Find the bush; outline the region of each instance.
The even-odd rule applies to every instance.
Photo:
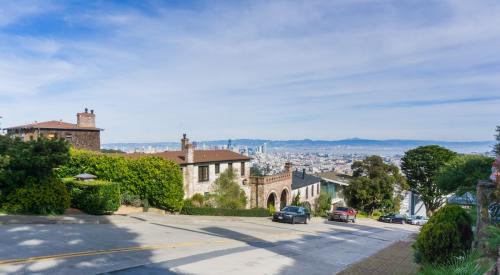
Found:
[[[330,195],[324,192],[321,192],[319,197],[316,199],[315,204],[315,209],[314,214],[317,216],[326,217],[331,208],[331,204],[332,200]]]
[[[194,207],[184,207],[181,212],[181,214],[188,215],[192,215],[215,216],[229,216],[252,217],[268,217],[269,213],[267,209],[260,208],[246,209],[234,209],[212,208],[204,207],[200,208]]]
[[[470,250],[473,238],[472,225],[472,220],[469,214],[463,209],[456,205],[447,205],[434,214],[427,223],[423,226],[414,246],[416,253],[416,259],[421,261],[426,264],[443,264],[447,262],[451,259],[463,255]]]
[[[491,269],[492,265],[491,261],[481,262],[481,256],[478,250],[462,256],[454,258],[445,265],[424,265],[419,273],[423,275],[433,275],[468,274],[478,274],[476,275],[484,274]]]
[[[156,157],[152,157],[148,156],[135,159],[129,158],[122,155],[110,155],[76,150],[72,150],[69,163],[59,168],[57,172],[60,177],[70,177],[82,173],[88,173],[96,175],[100,179],[120,183],[121,191],[140,196],[141,200],[147,200],[151,206],[171,211],[178,211],[181,207],[184,194],[181,170],[179,166],[171,161]]]
[[[231,169],[227,169],[226,171],[222,172],[213,184],[213,194],[210,195],[214,198],[215,203],[218,208],[239,209],[245,209],[247,202],[247,198],[245,193],[238,183],[235,171]]]
[[[67,183],[68,188],[70,191],[72,206],[77,208],[87,213],[97,215],[110,214],[118,210],[121,200],[119,184],[110,182],[96,181],[72,181]]]
[[[51,179],[46,179],[42,182],[35,183],[16,189],[7,196],[5,200],[6,201],[2,206],[7,212],[16,213],[21,213],[40,214],[44,215],[51,214],[63,214],[70,205],[70,196],[69,196],[65,186],[60,179],[53,178]]]
[[[121,204],[135,207],[141,207],[142,205],[142,201],[139,195],[132,194],[128,192],[125,192],[121,194]]]
[[[197,193],[193,195],[191,199],[193,205],[197,207],[203,207],[205,198],[204,195],[200,194],[201,193]]]

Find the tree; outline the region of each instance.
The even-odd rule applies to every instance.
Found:
[[[291,205],[294,206],[301,206],[300,197],[300,192],[296,192],[298,193],[293,197]]]
[[[315,215],[325,217],[328,215],[328,211],[330,211],[331,207],[332,200],[331,196],[327,193],[325,192],[321,192],[319,197],[315,199]]]
[[[361,161],[357,161],[352,165],[353,173],[353,181],[344,190],[345,197],[350,205],[355,208],[361,209],[372,216],[374,210],[379,209],[390,210],[394,210],[394,192],[407,188],[403,177],[400,173],[398,168],[394,165],[384,163],[380,156],[370,156]]]
[[[442,191],[448,194],[455,193],[461,195],[467,192],[475,192],[477,182],[480,180],[488,179],[491,172],[491,164],[494,160],[493,158],[477,155],[461,155],[454,158],[444,165],[438,172],[435,178],[435,182]]]
[[[63,183],[54,174],[54,169],[66,163],[69,159],[69,145],[65,141],[60,139],[52,140],[41,138],[34,140],[25,142],[18,138],[12,138],[8,136],[0,136],[0,203],[3,208],[10,212],[41,214],[61,214],[69,205],[69,196]]]
[[[221,173],[214,183],[214,196],[215,202],[217,207],[221,208],[238,209],[245,208],[247,201],[246,195],[239,185],[236,180],[236,174],[232,169],[228,169]]]
[[[13,138],[6,136],[0,136],[0,192],[4,198],[11,192],[18,188],[22,188],[30,184],[36,184],[46,182],[53,177],[55,168],[66,163],[69,159],[69,145],[63,139],[51,140],[41,138],[36,140],[25,142],[17,138]]]
[[[259,177],[264,176],[264,174],[258,167],[254,166],[253,165],[250,169],[250,174],[251,176],[255,176]]]
[[[426,208],[428,216],[431,216],[438,208],[442,206],[445,201],[446,192],[441,189],[435,182],[435,177],[438,172],[445,164],[456,156],[456,153],[440,146],[436,145],[430,145],[428,146],[423,146],[407,151],[402,159],[401,168],[405,175],[411,191],[420,195],[420,197]]]
[[[495,136],[497,142],[494,146],[494,148],[493,150],[496,155],[496,156],[500,157],[500,126],[497,126],[496,130],[497,134]]]

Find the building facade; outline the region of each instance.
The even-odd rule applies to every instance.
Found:
[[[290,204],[292,199],[291,193],[292,187],[292,164],[288,162],[285,166],[285,171],[279,174],[266,176],[251,176],[251,207],[266,208],[272,206],[277,210],[279,210]]]
[[[306,173],[305,169],[302,171],[294,171],[292,174],[292,197],[296,197],[298,193],[300,196],[300,202],[308,204],[313,210],[316,203],[317,198],[319,198],[321,191],[321,178]]]
[[[7,134],[13,136],[18,137],[25,141],[35,140],[41,137],[51,139],[56,138],[60,138],[64,139],[77,149],[81,149],[95,151],[99,151],[101,146],[100,141],[100,133],[103,129],[96,128],[96,124],[95,120],[96,116],[93,110],[89,112],[86,108],[85,111],[77,114],[77,123],[75,124],[59,121],[36,122],[31,124],[24,125],[6,128]]]
[[[198,193],[204,195],[213,192],[213,184],[220,174],[228,169],[232,169],[236,175],[236,179],[240,186],[245,192],[248,199],[247,207],[250,207],[251,190],[250,183],[250,158],[246,156],[239,154],[229,150],[197,150],[189,141],[184,133],[181,143],[181,150],[177,151],[167,151],[160,153],[151,154],[172,161],[180,165],[183,175],[184,193],[185,198],[189,198]]]
[[[344,188],[350,184],[351,177],[346,175],[338,174],[335,172],[323,172],[315,174],[315,175],[321,178],[321,184],[322,192],[329,194],[332,199],[332,210],[337,207],[342,206],[348,205],[344,199]]]

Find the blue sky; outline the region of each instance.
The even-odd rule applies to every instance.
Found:
[[[177,141],[184,131],[197,140],[240,138],[298,139],[338,139],[356,137],[380,139],[491,140],[495,127],[500,121],[500,1],[364,1],[46,1],[5,1],[0,8],[0,112],[2,127],[37,121],[57,119],[74,122],[76,113],[86,107],[96,110],[98,126],[105,129],[102,142]]]

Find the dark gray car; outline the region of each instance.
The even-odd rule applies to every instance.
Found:
[[[308,219],[310,219],[310,215],[304,207],[294,206],[286,206],[280,211],[275,213],[273,216],[272,220],[276,222],[288,222],[292,224],[297,223],[302,223],[307,224]]]

